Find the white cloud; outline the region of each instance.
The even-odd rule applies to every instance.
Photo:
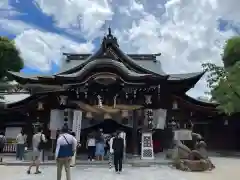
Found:
[[[217,1],[214,3],[216,3],[218,7],[217,10],[219,17],[222,17],[223,19],[237,22],[240,22],[240,20],[239,1],[237,0],[232,0],[228,1],[224,0],[211,0],[213,1]]]
[[[100,31],[105,23],[105,29],[109,24],[113,28],[121,46],[126,52],[151,53],[162,53],[160,60],[164,70],[168,73],[185,73],[189,72],[200,71],[202,63],[211,62],[221,65],[221,54],[223,45],[226,39],[235,34],[230,28],[227,32],[220,32],[218,26],[218,18],[229,20],[235,23],[239,22],[240,13],[237,0],[164,0],[160,1],[154,0],[150,2],[145,0],[63,0],[59,4],[59,0],[35,0],[36,4],[43,13],[53,17],[56,27],[63,28],[73,34],[78,34],[80,38],[86,39],[90,41],[94,38],[104,34]],[[39,67],[43,70],[49,70],[48,61],[60,59],[60,54],[61,50],[64,46],[74,51],[81,51],[81,45],[59,35],[35,30],[27,30],[19,35],[15,40],[22,53],[28,66]],[[204,77],[189,94],[196,97],[202,96],[207,89],[206,84],[206,77]],[[92,43],[82,44],[84,48],[94,49]]]
[[[20,13],[15,10],[16,9],[9,4],[11,4],[9,0],[0,0],[0,19],[5,17],[9,17],[20,14]],[[16,1],[17,3],[17,0]]]
[[[106,20],[110,20],[113,14],[107,1],[108,0],[70,0],[72,1],[66,0],[61,0],[61,3],[59,3],[59,0],[35,0],[36,5],[42,10],[45,14],[53,16],[58,26],[66,29],[77,28],[78,33],[80,27],[83,37],[89,38],[93,38],[99,35],[99,31],[104,24]]]
[[[43,32],[38,30],[27,30],[29,31],[25,31],[16,37],[15,40],[16,45],[20,50],[22,58],[23,57],[25,64],[25,66],[42,70],[43,71],[50,71],[51,69],[51,61],[55,62],[55,63],[59,64],[62,56],[63,51],[67,52],[69,51],[73,52],[77,52],[88,53],[92,51],[94,47],[92,43],[91,42],[79,44],[63,36],[61,36],[57,34],[47,32]]]
[[[13,20],[9,21],[8,19],[0,19],[0,29],[1,29],[11,34],[15,34],[16,35],[23,32],[27,30],[33,29],[34,27],[35,26],[31,25],[19,20]]]

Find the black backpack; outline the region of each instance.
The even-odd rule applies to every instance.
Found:
[[[41,133],[40,140],[40,141],[38,145],[38,150],[43,150],[45,147],[45,143],[42,138],[42,134]]]

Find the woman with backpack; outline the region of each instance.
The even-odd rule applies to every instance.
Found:
[[[32,139],[32,145],[33,149],[32,154],[32,162],[28,169],[27,174],[30,174],[31,172],[31,168],[34,166],[36,166],[36,169],[35,174],[39,174],[42,172],[39,169],[41,158],[45,144],[47,141],[47,140],[44,134],[43,135],[43,131],[41,127],[39,127],[36,134],[35,133]]]

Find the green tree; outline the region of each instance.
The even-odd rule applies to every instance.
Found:
[[[234,65],[235,65],[236,62],[240,61],[240,36],[236,36],[234,37],[233,37],[228,40],[227,40],[226,44],[224,48],[224,52],[222,60],[223,60],[224,66],[226,68],[230,67]]]
[[[224,67],[221,67],[211,63],[203,64],[203,68],[207,71],[209,72],[208,75],[208,85],[211,90],[212,99],[215,101],[219,103],[218,109],[223,112],[227,114],[231,114],[236,112],[240,112],[240,56],[240,37],[233,37],[227,41],[225,46],[224,48],[222,62],[223,60]]]
[[[19,52],[15,45],[14,41],[8,39],[8,38],[0,36],[0,84],[0,90],[3,90],[7,88],[6,84],[9,80],[7,77],[7,71],[13,71],[18,72],[23,68],[24,64]],[[0,96],[1,99],[3,97],[1,96]]]

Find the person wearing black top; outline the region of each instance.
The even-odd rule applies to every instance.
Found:
[[[115,170],[118,174],[119,173],[122,171],[122,162],[123,158],[124,146],[124,142],[123,138],[120,137],[120,133],[119,133],[116,135],[118,136],[113,139],[113,142],[112,147],[114,154],[114,162]]]

